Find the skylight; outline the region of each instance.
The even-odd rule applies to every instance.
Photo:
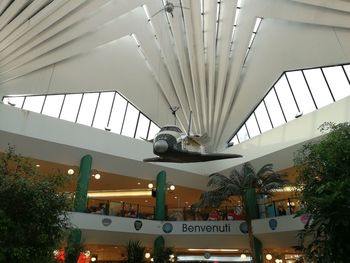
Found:
[[[49,116],[101,129],[139,139],[153,139],[155,135],[160,129],[159,127],[122,96],[117,92],[114,91],[110,92],[96,92],[69,94],[41,95],[19,96],[3,96],[3,103],[19,108],[43,114]]]
[[[350,64],[346,65],[340,65],[317,68],[289,71],[285,72],[281,76],[246,120],[229,141],[229,145],[235,145],[271,129],[277,127],[303,115],[316,110],[350,95]]]

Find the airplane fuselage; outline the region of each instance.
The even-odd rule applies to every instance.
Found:
[[[162,129],[158,132],[153,141],[153,153],[159,157],[156,157],[144,159],[145,162],[172,162],[179,163],[202,162],[225,159],[241,157],[241,155],[233,154],[229,154],[213,153],[209,154],[205,152],[205,147],[197,142],[194,142],[184,133],[176,126],[167,125],[161,128]]]

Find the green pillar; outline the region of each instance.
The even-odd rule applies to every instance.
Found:
[[[165,241],[163,237],[162,236],[158,236],[155,240],[154,243],[153,252],[154,262],[157,263],[163,263],[165,254],[164,256]]]
[[[65,262],[68,263],[76,263],[79,257],[82,247],[81,242],[80,244],[82,234],[80,229],[74,228],[76,229],[72,229],[68,237],[67,246],[65,249]]]
[[[161,220],[161,221],[165,220],[165,209],[166,185],[166,173],[165,171],[161,171],[157,176],[156,191],[156,201],[155,216],[155,220]]]
[[[77,185],[75,196],[74,207],[74,211],[79,212],[84,212],[86,211],[87,201],[87,195],[89,183],[89,181],[91,173],[92,159],[91,155],[86,155],[81,159],[80,166],[80,172],[78,180]]]
[[[246,190],[245,194],[245,198],[246,211],[251,219],[257,219],[258,217],[257,200],[256,192],[254,188],[250,188]]]
[[[80,171],[75,194],[74,207],[74,212],[85,212],[87,204],[87,195],[92,163],[92,158],[90,155],[86,155],[81,159],[80,166]],[[77,229],[72,229],[69,235],[67,243],[66,252],[66,263],[74,263],[77,261],[80,252],[82,248],[81,245],[81,234],[82,236],[81,230],[76,228]]]
[[[251,220],[259,218],[257,203],[257,198],[256,191],[254,188],[251,188],[247,189],[244,195],[245,204],[246,208],[246,212]],[[256,261],[256,263],[263,263],[263,261],[262,244],[260,240],[255,237],[254,238],[254,251],[251,253],[255,253]]]
[[[262,248],[262,244],[260,240],[255,237],[254,238],[254,246],[256,259],[256,263],[262,263],[264,262],[263,257]]]

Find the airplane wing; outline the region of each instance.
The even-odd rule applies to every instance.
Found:
[[[234,154],[230,154],[212,153],[204,154],[193,152],[189,152],[185,154],[189,155],[185,157],[183,162],[204,162],[218,160],[234,158],[238,158],[242,157],[242,155]]]
[[[154,142],[154,139],[150,139],[148,140],[142,137],[139,138],[142,139],[144,141],[152,143]]]
[[[198,152],[184,151],[178,151],[177,153],[173,153],[172,155],[161,157],[148,158],[143,160],[145,162],[162,162],[183,163],[187,163],[204,162],[218,160],[243,157],[241,156],[243,155],[233,154],[223,154],[219,153],[203,154]]]
[[[147,158],[142,161],[145,162],[174,162],[170,160],[165,158],[158,157],[154,157],[152,158]]]

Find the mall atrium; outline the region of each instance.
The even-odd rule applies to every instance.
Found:
[[[240,220],[228,221],[227,217],[210,224],[205,219],[193,217],[189,211],[202,192],[207,190],[208,175],[218,172],[226,175],[246,162],[251,162],[256,169],[270,162],[276,171],[286,172],[293,183],[297,174],[293,166],[293,154],[306,142],[322,136],[318,128],[325,121],[341,122],[350,121],[350,2],[341,0],[122,0],[0,0],[0,151],[4,152],[12,144],[21,155],[33,158],[42,172],[59,169],[77,177],[81,159],[88,154],[93,158],[89,188],[89,207],[101,208],[108,204],[107,212],[71,213],[71,220],[83,233],[83,240],[98,262],[120,262],[125,256],[125,244],[130,240],[140,240],[150,252],[157,236],[164,236],[166,246],[174,248],[178,262],[249,262],[247,237],[239,228]],[[299,204],[288,187],[276,193],[275,197],[264,204],[266,209],[260,219],[253,222],[256,237],[262,241],[265,262],[295,262],[299,252],[296,234],[304,225],[302,220],[291,215]],[[178,125],[183,132],[206,137],[202,150],[211,153],[241,154],[242,158],[193,163],[142,162],[146,158],[155,157],[151,141],[163,125]],[[166,172],[166,179],[169,189],[166,196],[169,224],[152,219],[156,199],[152,195],[158,173]],[[269,215],[267,204],[285,206],[287,216]],[[277,228],[271,226],[271,217],[276,218]],[[143,227],[137,230],[135,216]]]

